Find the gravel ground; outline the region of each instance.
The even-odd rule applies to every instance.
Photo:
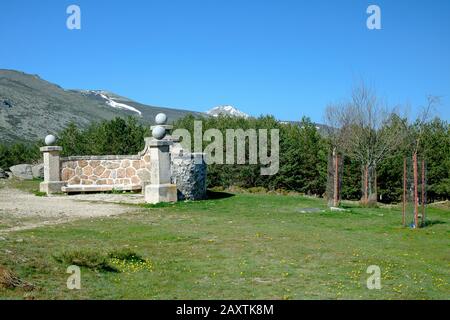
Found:
[[[0,225],[10,226],[12,220],[14,227],[1,228],[0,233],[22,230],[31,229],[45,225],[63,223],[79,219],[110,216],[132,212],[140,209],[135,207],[116,204],[119,203],[140,203],[144,201],[142,195],[100,194],[91,194],[71,196],[62,196],[40,197],[20,190],[4,187],[0,189]]]

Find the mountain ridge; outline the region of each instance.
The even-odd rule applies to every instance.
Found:
[[[174,121],[189,114],[196,116],[216,117],[222,115],[247,118],[252,117],[230,105],[222,105],[213,108],[204,113],[182,109],[146,105],[106,90],[65,89],[58,85],[50,82],[37,75],[9,69],[0,69],[0,143],[30,142],[42,139],[49,134],[57,134],[67,126],[70,122],[74,122],[81,127],[85,127],[95,121],[110,120],[116,117],[125,117],[132,116],[137,118],[142,123],[149,126],[154,123],[154,117],[160,112],[166,113],[170,121]],[[327,127],[323,125],[316,124],[317,129],[323,133]],[[282,123],[289,123],[299,125],[300,121],[278,121]]]
[[[110,120],[116,117],[136,116],[140,121],[149,125],[153,123],[155,115],[161,112],[166,113],[171,122],[188,114],[199,115],[205,115],[203,113],[187,110],[145,105],[105,90],[83,90],[65,89],[38,76],[20,71],[5,69],[0,69],[0,142],[5,143],[35,141],[44,137],[48,134],[56,134],[71,122],[75,122],[82,127],[85,127],[94,121]]]

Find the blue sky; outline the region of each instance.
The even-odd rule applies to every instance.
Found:
[[[377,92],[391,104],[409,104],[413,115],[425,101],[428,94],[443,96],[443,102],[437,112],[442,118],[450,120],[450,0],[421,1],[397,0],[393,1],[335,0],[324,1],[210,0],[158,1],[54,0],[0,1],[0,68],[15,69],[40,76],[65,88],[106,89],[147,104],[204,111],[217,105],[230,104],[251,115],[272,114],[283,120],[299,120],[304,114],[321,123],[324,109],[328,103],[342,100],[348,96],[353,85],[362,79],[376,88]],[[366,25],[366,8],[371,4],[379,5],[382,13],[382,30],[367,30]],[[80,5],[82,30],[67,30],[66,25],[66,7],[71,4]]]

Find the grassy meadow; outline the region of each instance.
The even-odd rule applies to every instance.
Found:
[[[415,230],[401,226],[401,212],[399,207],[363,208],[351,203],[345,204],[346,212],[328,211],[324,200],[294,195],[232,193],[214,192],[210,200],[154,206],[144,205],[129,207],[138,210],[128,214],[106,218],[88,219],[24,231],[0,234],[0,266],[12,271],[21,279],[35,285],[34,290],[0,288],[0,299],[335,299],[448,299],[450,295],[450,208],[447,204],[431,206],[428,210],[429,223],[427,227]],[[71,264],[81,265],[81,290],[69,290],[66,286],[67,277],[66,268]],[[381,268],[381,290],[369,290],[365,284],[369,275],[365,272],[371,264]],[[27,185],[21,189],[33,191],[31,186]],[[308,212],[305,208],[321,209]]]

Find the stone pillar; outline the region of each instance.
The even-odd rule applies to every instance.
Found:
[[[60,178],[60,152],[62,151],[62,147],[58,146],[46,146],[39,149],[43,153],[44,165],[44,182],[40,183],[40,191],[48,194],[57,193],[61,192],[61,189],[64,184]]]
[[[150,166],[150,184],[145,186],[145,202],[154,204],[162,202],[177,202],[177,189],[176,185],[171,183],[171,168],[170,147],[173,143],[172,141],[164,138],[166,134],[166,124],[167,118],[164,114],[163,121],[158,121],[160,116],[159,114],[156,118],[157,126],[152,127],[152,132],[153,140],[146,140],[151,163]]]
[[[161,202],[177,202],[177,188],[175,184],[171,184],[170,156],[169,149],[171,142],[163,140],[154,140],[149,143],[151,162],[151,168],[150,173],[151,179],[151,183],[145,187],[145,202],[154,204]]]

